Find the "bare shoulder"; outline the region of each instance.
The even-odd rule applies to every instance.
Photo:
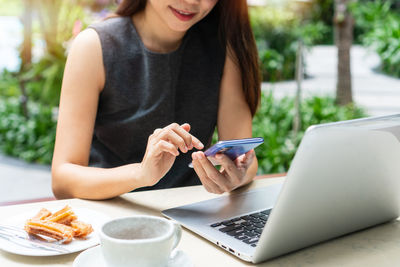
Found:
[[[76,38],[73,41],[71,49],[69,53],[82,53],[92,55],[100,55],[101,57],[101,46],[100,39],[97,33],[94,29],[88,29],[85,30],[78,34]]]
[[[92,29],[87,29],[78,34],[78,35],[73,41],[72,45],[68,53],[67,66],[66,64],[67,75],[70,74],[77,78],[82,76],[86,79],[92,79],[98,89],[102,90],[105,82],[105,78],[102,51],[100,39],[96,31]]]

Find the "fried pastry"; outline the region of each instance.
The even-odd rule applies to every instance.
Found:
[[[80,221],[73,221],[70,226],[71,226],[74,232],[74,237],[79,238],[84,238],[88,235],[93,232],[93,229],[91,225]]]
[[[31,219],[26,222],[25,227],[25,231],[30,234],[41,235],[56,239],[57,240],[64,240],[61,242],[65,244],[71,242],[74,234],[74,230],[70,227],[62,224],[49,221],[45,220],[35,220]]]
[[[48,210],[44,208],[43,208],[31,219],[34,220],[43,220],[50,216],[51,215],[53,214]]]
[[[54,213],[50,216],[45,219],[48,221],[54,222],[58,223],[68,225],[73,221],[77,219],[77,217],[70,207],[67,205],[62,209]]]
[[[27,233],[36,235],[40,235],[56,239],[62,241],[62,243],[67,243],[71,242],[73,238],[84,238],[88,235],[94,231],[91,225],[77,220],[77,216],[67,204],[64,208],[52,214],[49,210],[43,208],[32,218],[27,221],[24,228]]]

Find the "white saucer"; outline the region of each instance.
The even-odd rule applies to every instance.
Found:
[[[73,267],[89,267],[93,266],[100,267],[107,267],[102,254],[100,245],[86,250],[77,256],[73,263]],[[194,265],[188,255],[184,252],[180,250],[174,250],[171,254],[172,256],[168,262],[167,267],[193,267]]]

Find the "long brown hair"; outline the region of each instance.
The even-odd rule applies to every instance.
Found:
[[[261,85],[258,54],[255,41],[250,24],[247,4],[247,0],[219,0],[211,13],[219,17],[219,34],[223,45],[227,47],[227,52],[236,62],[241,72],[242,78],[242,86],[245,97],[251,111],[252,117],[256,112],[260,101],[261,89]],[[131,16],[145,8],[147,0],[122,0],[117,9],[116,14],[120,16]]]

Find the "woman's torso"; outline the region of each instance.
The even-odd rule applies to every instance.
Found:
[[[216,125],[218,108],[219,89],[224,66],[225,52],[218,39],[216,27],[207,21],[201,22],[192,27],[187,33],[178,49],[170,53],[163,54],[152,52],[145,48],[134,26],[130,17],[115,17],[90,26],[98,33],[101,42],[105,72],[105,85],[100,95],[90,156],[90,165],[107,168],[140,162],[144,155],[148,138],[156,128],[162,128],[174,122],[181,124],[188,122],[191,126],[191,133],[204,143],[209,145]],[[191,158],[190,153],[180,153],[169,173],[154,186],[146,189],[156,189],[192,185],[200,183],[193,169],[188,168]]]

